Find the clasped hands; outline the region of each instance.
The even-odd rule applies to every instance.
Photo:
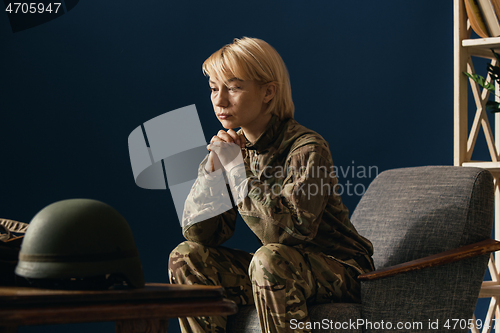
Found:
[[[243,135],[238,135],[232,128],[227,131],[221,130],[214,136],[213,136],[207,148],[210,152],[209,159],[205,167],[208,172],[212,172],[222,168],[227,171],[229,171],[236,166],[244,163],[243,159],[244,157],[242,149],[245,147],[246,140]]]

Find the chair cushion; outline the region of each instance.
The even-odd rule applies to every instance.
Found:
[[[361,318],[361,305],[353,303],[329,303],[325,304],[322,304],[311,306],[309,310],[311,321],[311,323],[316,324],[317,328],[313,328],[312,332],[331,333],[337,332],[350,333],[362,333],[361,326],[356,325],[359,318]]]
[[[349,303],[330,303],[310,306],[310,312],[311,324],[313,328],[312,332],[325,333],[341,332],[350,333],[361,333],[361,326],[354,325],[360,316],[361,308],[361,304]],[[239,313],[228,317],[227,332],[236,333],[261,333],[257,312],[254,305],[240,307]],[[298,324],[292,324],[297,326],[298,329]]]
[[[363,328],[365,333],[396,332],[461,332],[465,333],[469,331],[466,323],[472,317],[489,256],[484,255],[477,257],[435,267],[427,268],[420,271],[405,273],[391,277],[370,281],[363,281],[361,285],[362,299],[362,317],[365,321]],[[383,322],[386,330],[381,330]]]
[[[245,306],[240,306],[238,313],[228,316],[226,331],[233,333],[261,333],[259,321],[256,309],[254,305],[249,305]]]
[[[492,228],[493,214],[493,179],[490,173],[484,169],[447,166],[427,166],[383,171],[371,184],[356,208],[351,219],[360,234],[366,237],[373,243],[375,251],[373,258],[377,269],[420,258],[483,240],[490,237]]]
[[[374,180],[359,203],[352,217],[353,223],[361,234],[372,241],[375,251],[373,258],[378,269],[409,261],[480,241],[490,237],[493,223],[493,178],[488,171],[476,168],[428,166],[385,171]],[[462,320],[462,324],[471,319],[488,260],[488,254],[479,257],[372,281],[363,281],[361,290],[362,302],[362,318],[374,326],[364,326],[364,332],[380,332],[382,328],[377,326],[384,322],[392,324],[392,330],[409,332],[430,331],[434,322],[440,326],[434,331],[468,332],[466,327],[447,330],[445,326],[447,320]],[[406,326],[397,328],[398,323]]]

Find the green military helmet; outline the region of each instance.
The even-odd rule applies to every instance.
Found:
[[[17,275],[34,281],[90,279],[103,276],[116,278],[117,276],[123,279],[129,287],[140,288],[144,286],[144,280],[139,256],[130,227],[124,217],[111,207],[103,202],[89,199],[70,199],[56,202],[44,208],[36,214],[30,223],[24,238],[19,256],[19,261],[15,271]]]

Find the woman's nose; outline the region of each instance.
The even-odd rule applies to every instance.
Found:
[[[227,93],[225,92],[221,89],[222,90],[219,90],[217,94],[213,97],[213,104],[219,107],[224,107],[228,106],[228,102]]]

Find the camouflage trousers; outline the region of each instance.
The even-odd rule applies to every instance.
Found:
[[[292,330],[289,325],[293,318],[295,323],[309,322],[308,305],[331,302],[360,302],[360,285],[356,278],[359,272],[351,266],[340,262],[320,252],[311,252],[281,244],[269,244],[258,249],[254,255],[238,250],[221,247],[207,247],[195,242],[187,241],[177,246],[171,253],[169,261],[169,275],[171,283],[182,284],[222,285],[225,289],[225,296],[240,305],[255,304],[259,317],[262,332],[269,333],[300,332],[310,332],[310,330]],[[225,332],[227,317],[222,317],[179,318],[182,332],[202,332],[221,333]],[[300,324],[293,327],[302,327]]]

